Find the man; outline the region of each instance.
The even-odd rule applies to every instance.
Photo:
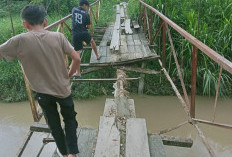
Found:
[[[72,31],[73,45],[76,52],[77,50],[79,56],[80,54],[80,53],[83,48],[83,42],[88,43],[88,44],[91,43],[91,47],[92,47],[96,56],[97,60],[100,60],[101,56],[98,54],[96,44],[95,42],[89,33],[87,29],[89,29],[91,25],[90,21],[90,17],[87,11],[89,7],[89,4],[87,0],[81,0],[78,8],[74,7],[72,10]],[[73,76],[73,78],[81,78],[80,68],[79,66],[76,72],[76,75]]]
[[[36,96],[44,114],[44,116],[51,130],[60,153],[65,157],[75,157],[78,152],[76,130],[78,124],[75,117],[76,113],[74,110],[74,104],[71,95],[71,91],[69,82],[69,78],[75,73],[77,67],[80,62],[80,58],[62,33],[50,32],[43,29],[47,24],[46,13],[44,8],[36,5],[29,5],[23,8],[21,15],[23,20],[23,25],[29,32],[20,34],[10,39],[0,46],[0,59],[4,58],[9,61],[16,59],[19,60],[23,67],[28,81],[32,90],[36,92]],[[65,54],[69,55],[72,59],[72,63],[70,67],[71,68],[69,72],[67,71],[64,58]],[[65,126],[65,134],[64,134],[57,109],[57,103],[59,103]]]

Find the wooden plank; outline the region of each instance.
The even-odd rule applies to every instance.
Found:
[[[107,54],[107,46],[99,46],[98,54],[102,56],[102,57],[106,57],[107,56],[106,52]]]
[[[120,133],[117,128],[115,122],[115,118],[113,117],[105,117],[101,116],[100,118],[100,122],[98,135],[97,142],[96,146],[95,153],[94,157],[119,157],[120,155]]]
[[[107,98],[105,104],[103,115],[103,116],[108,117],[115,117],[117,112],[117,106],[114,99],[111,99]]]
[[[141,45],[142,44],[140,40],[134,40],[134,44],[137,45]]]
[[[27,157],[31,156],[36,157],[38,153],[39,153],[41,148],[43,144],[42,142],[43,138],[47,137],[49,135],[46,133],[34,132],[30,140],[27,145],[27,146],[24,151],[22,155],[22,157]]]
[[[156,75],[154,74],[159,74],[160,72],[154,70],[141,68],[131,67],[127,66],[129,67],[121,66],[119,66],[116,68],[128,71],[131,71],[140,73],[151,74]]]
[[[55,143],[56,142],[49,142],[51,143],[47,143],[44,147],[43,150],[40,155],[40,157],[52,157],[57,147]],[[51,134],[50,137],[52,136]]]
[[[119,51],[119,30],[114,30],[113,33],[111,42],[110,47],[111,50],[115,51]]]
[[[153,53],[152,52],[149,47],[148,45],[144,45],[142,46],[143,48],[145,53],[144,54],[145,57],[156,55]]]
[[[77,132],[78,134],[79,131],[79,135],[77,134],[78,137],[78,146],[80,153],[79,152],[78,157],[92,157],[93,149],[94,146],[96,142],[97,130],[98,129],[83,128],[79,128],[79,130],[77,130]]]
[[[138,34],[140,41],[143,43],[141,44],[148,45],[149,43],[147,38],[146,38],[144,33],[140,33]]]
[[[123,53],[128,53],[129,52],[128,49],[126,40],[126,36],[125,35],[121,35],[121,42],[120,51],[123,55]]]
[[[138,30],[140,27],[137,21],[132,21],[132,24],[134,28]]]
[[[190,138],[184,138],[169,136],[160,135],[163,143],[164,145],[173,146],[184,147],[188,147],[188,148],[192,147],[193,143],[193,140]]]
[[[34,122],[30,127],[30,131],[39,132],[51,133],[51,131],[48,126],[47,124],[36,122]]]
[[[133,37],[134,36],[130,35],[125,36],[127,37],[127,45],[134,45],[134,42]]]
[[[141,50],[142,47],[138,45],[135,45],[135,49],[136,53],[135,56],[136,54],[136,58],[143,58],[144,56],[144,52],[142,48]]]
[[[83,128],[78,128],[77,130],[78,144],[78,148],[80,152],[79,154],[78,152],[78,157],[91,157],[93,156],[94,146],[96,143],[97,129],[94,129],[82,127]],[[62,157],[57,154],[57,151],[55,151],[52,157]]]
[[[117,54],[111,54],[110,61],[111,62],[117,62],[119,57]]]
[[[130,26],[130,22],[131,20],[130,19],[126,19],[125,22],[125,33],[128,34],[133,34],[133,32]]]
[[[161,137],[158,135],[151,135],[149,138],[149,145],[150,153],[151,157],[166,157],[166,154],[163,144]]]
[[[146,123],[145,119],[135,118],[131,118],[127,120],[126,127],[126,152],[125,156],[128,157],[150,157],[150,153],[149,149],[147,132]]]
[[[125,17],[124,8],[120,8],[120,15],[121,19],[125,19]]]
[[[128,99],[127,97],[123,97],[121,96],[116,98],[115,97],[115,102],[117,109],[117,116],[121,117],[125,117],[134,118],[136,117],[135,109],[134,100],[132,99]]]
[[[116,5],[116,14],[120,14],[120,5]]]
[[[131,35],[133,36],[133,40],[140,40],[139,36],[140,35],[136,34]]]
[[[116,17],[115,26],[114,24],[114,29],[115,29],[119,30],[120,28],[121,23],[120,20],[120,14],[117,14]]]

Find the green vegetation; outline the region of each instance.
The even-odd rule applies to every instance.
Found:
[[[232,48],[232,0],[212,0],[208,1],[202,1],[201,5],[200,20],[200,26],[199,39],[207,45],[224,56],[229,60],[232,60],[232,56],[231,52]],[[18,61],[8,62],[1,60],[0,63],[0,100],[7,101],[19,101],[26,100],[27,96],[21,70]],[[53,22],[70,13],[73,6],[77,6],[77,0],[24,0],[18,1],[14,0],[10,0],[14,26],[16,34],[27,31],[22,27],[19,13],[23,6],[30,3],[35,3],[44,5],[47,10],[49,23]],[[167,8],[166,13],[169,18],[194,36],[197,36],[198,4],[191,1],[167,0]],[[197,94],[213,95],[215,94],[219,72],[219,66],[201,52],[198,53],[197,86]],[[190,91],[191,71],[191,54],[192,48],[191,44],[181,37],[178,33],[171,29],[172,35],[179,61],[181,65],[184,79],[188,91]],[[85,98],[91,98],[98,95],[111,94],[113,90],[112,83],[108,82],[95,83],[91,82],[82,82],[80,83],[73,83],[72,88],[72,93],[74,97],[78,99]],[[145,75],[145,93],[155,95],[170,95],[174,94],[169,83],[163,75]],[[13,36],[11,28],[10,20],[6,4],[6,0],[0,1],[0,44],[4,43],[8,39]],[[109,22],[113,21],[115,17],[115,13],[112,8],[120,0],[104,0],[101,6],[100,20],[98,25],[105,25]],[[222,75],[220,95],[231,95],[232,91],[232,76],[224,70]],[[115,77],[115,69],[111,68],[97,71],[90,74],[83,75],[84,78],[110,78]],[[139,13],[139,6],[137,0],[128,0],[129,4],[129,13],[132,18],[138,19]],[[165,13],[165,5],[163,0],[146,0],[146,2],[161,12]],[[181,85],[180,84],[177,74],[173,59],[170,65],[170,74],[177,86]],[[131,81],[128,88],[129,92],[137,93],[138,81]],[[146,63],[146,68],[154,69],[158,71],[160,67],[158,63],[152,62]],[[166,67],[169,67],[170,54],[171,49],[168,41],[166,46],[167,52]],[[86,50],[82,59],[83,63],[88,63],[91,52]],[[158,45],[155,49],[159,55],[162,50],[158,36],[155,42]],[[153,27],[155,31],[158,26],[160,20],[156,15]],[[141,74],[137,73],[127,72],[129,77],[137,77]],[[71,40],[71,34],[66,30],[67,37]],[[66,22],[71,25],[71,19]],[[141,67],[140,63],[136,66]],[[159,83],[161,79],[162,84]],[[94,2],[95,0],[89,1]]]
[[[232,0],[213,0],[205,1],[201,0],[200,9],[199,32],[199,38],[197,32],[198,18],[199,0],[197,1],[166,0],[166,8],[164,0],[145,0],[146,4],[147,3],[164,14],[173,21],[181,27],[204,43],[232,62]],[[219,76],[220,67],[208,57],[202,53],[203,52],[198,51],[198,58],[197,81],[197,93],[207,95],[215,95],[216,92],[218,76]],[[190,90],[191,80],[191,73],[192,45],[178,33],[171,28],[171,32],[173,40],[183,75],[188,91]],[[220,95],[231,95],[232,76],[224,70],[222,76],[222,80],[220,88]],[[166,48],[167,50],[166,67],[168,70],[170,57],[171,57],[172,61],[170,67],[170,73],[172,77],[177,79],[177,71],[174,60],[172,55],[170,55],[171,51],[171,47],[167,38]],[[139,13],[139,6],[136,0],[129,0],[129,10],[132,17],[137,18]],[[161,54],[162,49],[159,41],[160,37],[157,37],[156,43],[158,43],[158,47],[155,49],[157,53]],[[153,28],[155,31],[160,23],[160,19],[156,16],[154,22]]]

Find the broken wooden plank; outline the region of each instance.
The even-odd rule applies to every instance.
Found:
[[[131,20],[130,19],[126,19],[125,22],[125,33],[128,34],[133,34],[133,32],[130,26]]]
[[[192,147],[193,143],[193,140],[190,138],[184,138],[169,136],[160,135],[164,145],[173,146],[184,147],[188,147],[188,148]]]
[[[160,72],[154,70],[146,69],[142,68],[132,67],[119,66],[116,68],[128,71],[131,71],[140,73],[151,74],[156,75],[154,74],[159,74]]]
[[[114,30],[113,33],[111,42],[110,47],[111,51],[112,49],[114,53],[114,51],[119,51],[119,35],[120,31],[118,30]]]
[[[34,132],[40,132],[51,133],[51,131],[47,124],[36,122],[35,122],[30,126],[30,130]]]
[[[124,8],[120,8],[120,15],[121,19],[123,19],[124,21],[125,17]]]
[[[140,27],[137,21],[132,21],[132,26],[133,24],[134,29],[138,30]]]
[[[130,118],[127,120],[126,127],[126,157],[150,157],[150,153],[149,149],[147,132],[146,123],[145,119],[135,118]]]
[[[116,14],[120,14],[120,5],[116,5]]]
[[[120,14],[117,14],[116,17],[115,26],[114,24],[114,29],[115,29],[119,30],[120,28],[121,23],[120,20],[121,22],[120,18]]]
[[[151,135],[149,138],[149,145],[150,153],[151,157],[166,157],[166,154],[163,144],[161,137],[158,135]]]
[[[115,119],[114,117],[105,117],[101,116],[100,119],[99,129],[97,141],[94,157],[119,157],[120,155],[120,134],[116,126]]]

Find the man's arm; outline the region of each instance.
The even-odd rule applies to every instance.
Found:
[[[78,69],[78,65],[79,67],[80,65],[81,60],[79,54],[75,51],[74,51],[70,54],[69,55],[72,59],[72,64],[71,62],[69,73],[68,72],[69,77],[73,77],[72,76],[76,71]]]

